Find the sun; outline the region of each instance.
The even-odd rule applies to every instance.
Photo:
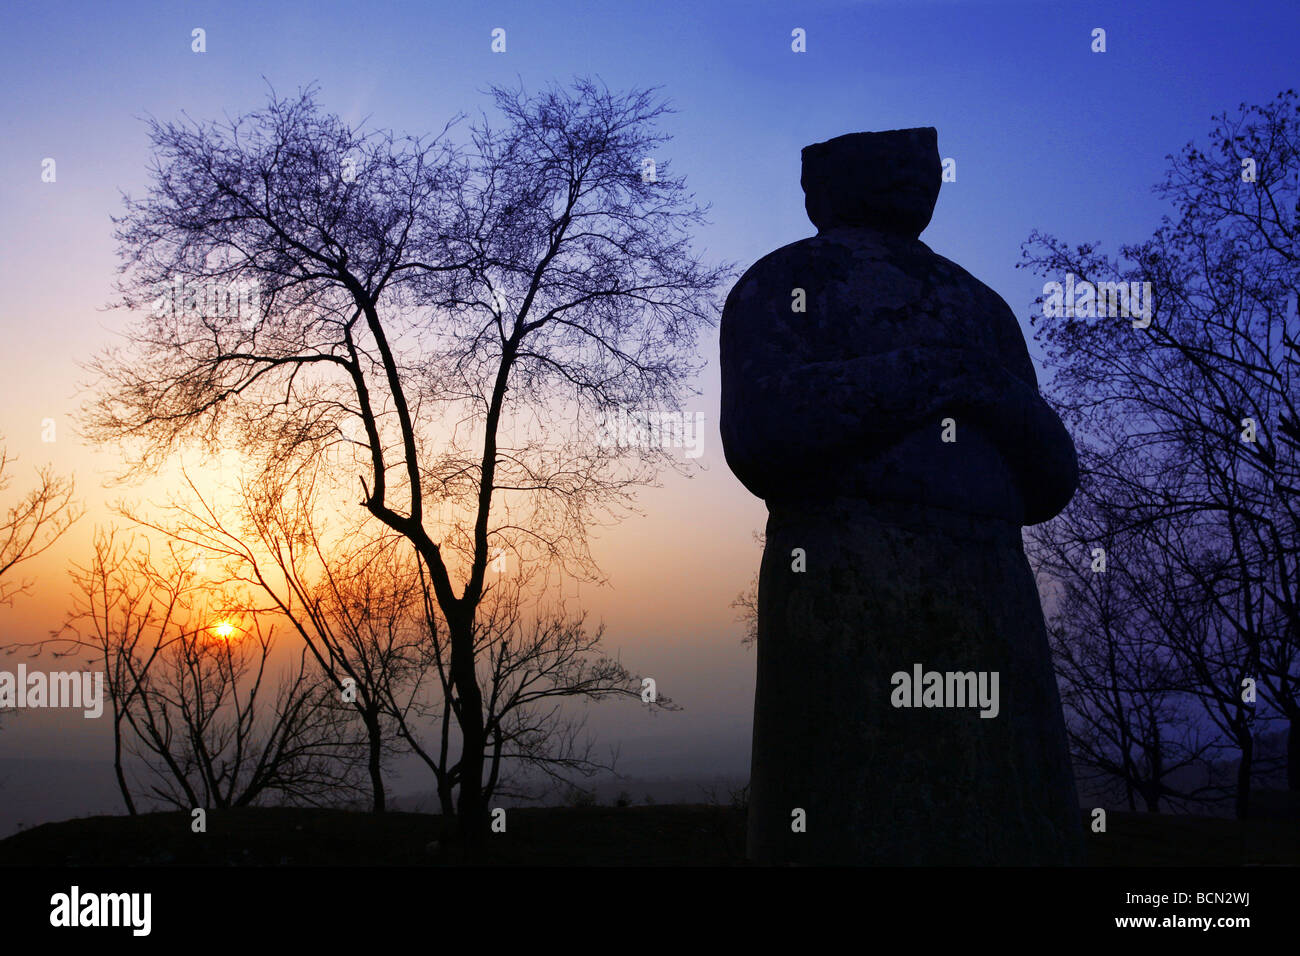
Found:
[[[228,621],[222,621],[212,627],[212,631],[216,636],[224,640],[229,640],[234,634],[236,630],[235,626]]]

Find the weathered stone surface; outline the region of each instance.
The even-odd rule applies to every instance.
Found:
[[[838,227],[778,249],[751,266],[728,295],[721,330],[723,373],[722,430],[728,464],[752,493],[767,500],[836,493],[953,504],[1029,524],[1045,520],[1067,503],[1078,481],[1073,442],[1038,392],[1036,376],[1018,324],[1008,305],[990,288],[918,240],[862,228]],[[982,467],[953,474],[953,446],[938,443],[942,417],[957,419],[960,451]],[[807,312],[792,312],[792,289],[805,289]],[[920,428],[924,432],[903,449],[893,447]],[[1016,479],[1008,484],[995,474],[1005,469]],[[980,454],[992,442],[998,454]]]
[[[801,185],[805,193],[805,207],[812,222],[821,230],[844,226],[861,226],[917,238],[930,221],[940,188],[941,166],[937,150],[937,133],[933,127],[870,133],[851,133],[803,148]]]
[[[722,434],[728,464],[749,490],[767,501],[769,518],[759,593],[758,660],[750,814],[749,854],[760,862],[849,863],[1072,863],[1080,857],[1077,801],[1037,592],[1021,546],[1019,527],[1049,518],[1067,504],[1078,480],[1073,442],[1041,396],[1019,325],[1006,303],[983,283],[918,240],[939,191],[940,169],[934,130],[848,135],[805,149],[803,184],[818,235],[784,247],[755,262],[728,295],[721,328]],[[891,676],[920,663],[926,670],[999,673],[1001,710],[989,720],[968,708],[899,709],[891,705]],[[957,442],[940,441],[944,418],[955,419]],[[807,812],[807,833],[791,832],[794,809]],[[806,553],[807,571],[791,570],[796,547]],[[792,311],[795,289],[805,292],[806,312]]]

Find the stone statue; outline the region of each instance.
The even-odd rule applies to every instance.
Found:
[[[1043,398],[1016,317],[994,291],[920,241],[940,191],[941,168],[934,128],[842,135],[802,150],[802,184],[816,235],[780,248],[755,263],[729,292],[721,322],[722,438],[730,469],[770,510],[759,580],[757,673],[748,841],[750,859],[764,863],[857,864],[1067,864],[1081,862],[1081,819],[1038,594],[1021,544],[1020,527],[1050,519],[1067,504],[1078,482],[1073,441]]]

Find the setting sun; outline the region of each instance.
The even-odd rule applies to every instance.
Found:
[[[235,626],[227,621],[222,621],[212,628],[213,633],[218,637],[224,640],[229,640],[234,634],[236,630]]]

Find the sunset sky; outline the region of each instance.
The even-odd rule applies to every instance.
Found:
[[[92,448],[77,435],[74,419],[89,375],[79,366],[122,332],[127,316],[108,309],[116,263],[110,216],[121,212],[120,192],[143,193],[149,156],[144,117],[214,119],[263,107],[269,83],[281,95],[318,81],[320,104],[350,121],[415,133],[432,133],[456,112],[487,109],[486,84],[522,82],[529,91],[580,74],[597,74],[612,89],[657,85],[679,112],[665,120],[669,160],[712,214],[696,240],[706,259],[748,266],[768,251],[811,234],[799,185],[801,147],[850,131],[937,126],[941,156],[957,159],[957,181],[945,185],[924,242],[993,287],[1023,320],[1043,281],[1016,266],[1020,245],[1035,227],[1076,242],[1100,240],[1108,250],[1149,235],[1164,210],[1149,188],[1162,177],[1166,155],[1208,131],[1212,114],[1268,99],[1296,82],[1297,3],[994,3],[922,2],[377,3],[365,9],[316,0],[269,10],[264,3],[25,4],[8,10],[0,47],[5,105],[0,123],[0,284],[0,434],[18,461],[5,507],[45,462],[74,477],[88,513],[57,547],[25,569],[36,588],[0,613],[2,643],[37,639],[61,622],[67,606],[69,561],[86,559],[93,528],[109,521],[107,502],[156,499],[158,484],[104,485],[116,468],[115,448]],[[686,709],[651,717],[635,706],[601,707],[591,725],[605,743],[618,743],[628,772],[660,775],[744,774],[747,767],[755,662],[730,603],[756,573],[765,508],[727,470],[718,436],[717,328],[700,342],[707,366],[686,409],[705,414],[707,440],[693,478],[665,474],[663,487],[640,494],[641,514],[600,533],[593,550],[612,587],[580,591],[581,604],[606,624],[608,647]],[[0,730],[0,782],[26,757],[107,759],[105,724],[47,711],[11,716]],[[491,30],[507,30],[507,53],[490,52]],[[1091,30],[1106,29],[1107,52],[1091,53]],[[191,29],[206,30],[206,53],[191,53]],[[794,28],[807,31],[807,53],[789,49]],[[57,162],[57,182],[41,183],[42,159]],[[40,440],[45,418],[57,425],[56,442]],[[427,786],[414,778],[397,781],[396,791]],[[0,656],[0,669],[13,669],[20,658]]]

